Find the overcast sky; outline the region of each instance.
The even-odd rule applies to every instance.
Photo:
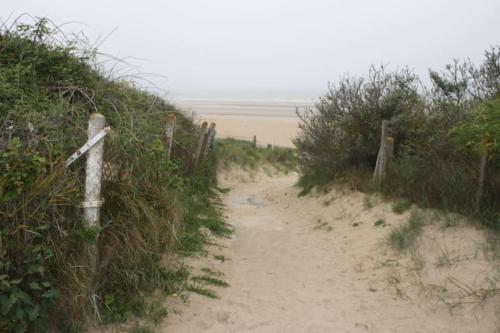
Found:
[[[335,81],[341,74],[348,73],[356,75],[365,73],[370,64],[385,64],[392,68],[408,65],[420,75],[427,76],[429,68],[440,69],[454,58],[470,58],[474,61],[479,61],[484,50],[490,46],[500,44],[500,0],[494,0],[343,0],[167,0],[163,1],[141,0],[87,0],[83,1],[57,0],[2,0],[0,16],[4,20],[11,14],[16,16],[26,11],[35,16],[47,16],[57,23],[75,21],[82,22],[66,26],[66,30],[84,30],[91,40],[117,29],[102,45],[101,50],[119,57],[134,57],[129,62],[140,67],[140,72],[157,74],[154,81],[174,95],[178,92],[188,90],[289,90],[324,91],[329,81]]]

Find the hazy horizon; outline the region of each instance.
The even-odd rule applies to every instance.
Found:
[[[409,2],[360,0],[349,2],[320,0],[312,1],[271,1],[257,0],[250,3],[243,3],[227,0],[210,1],[192,0],[177,0],[164,3],[124,0],[118,5],[110,1],[94,1],[68,3],[61,0],[44,1],[27,0],[23,1],[6,1],[0,16],[1,20],[10,20],[23,13],[51,18],[57,24],[68,22],[63,28],[67,32],[85,32],[91,41],[103,41],[99,51],[128,61],[135,69],[123,69],[121,73],[129,74],[142,73],[172,100],[207,98],[288,98],[299,97],[307,99],[316,98],[326,90],[328,82],[335,82],[342,74],[361,75],[366,73],[370,65],[387,65],[389,69],[408,66],[426,82],[429,68],[440,70],[455,58],[479,62],[485,49],[500,43],[500,25],[496,17],[500,9],[500,2],[491,0],[472,1],[455,1],[449,0]]]

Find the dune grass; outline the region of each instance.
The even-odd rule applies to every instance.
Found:
[[[422,233],[425,222],[424,217],[419,212],[413,211],[410,216],[406,223],[391,230],[388,236],[388,241],[391,246],[395,249],[400,250],[405,250],[413,246],[420,235]]]
[[[232,165],[237,165],[245,169],[254,170],[260,167],[271,166],[277,170],[285,173],[297,170],[298,162],[294,149],[290,148],[276,147],[269,149],[260,147],[254,148],[251,142],[229,138],[217,140],[216,149],[220,165],[225,168],[226,168]]]

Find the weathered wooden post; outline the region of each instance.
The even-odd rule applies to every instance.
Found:
[[[86,166],[85,193],[85,200],[82,204],[84,211],[84,219],[86,227],[90,229],[96,229],[99,227],[100,213],[100,207],[102,206],[101,191],[101,183],[103,163],[104,140],[100,140],[88,150]],[[88,139],[90,140],[102,131],[105,126],[105,117],[98,113],[92,113],[90,116],[88,131]],[[94,287],[97,270],[98,254],[97,240],[88,246],[89,266],[92,283],[92,288]]]
[[[169,112],[167,115],[167,119],[165,127],[165,144],[166,160],[170,160],[172,144],[173,142],[173,137],[176,121],[176,113],[174,112]]]
[[[253,137],[252,145],[255,150],[257,147],[257,139],[255,134]]]
[[[202,123],[199,140],[198,139],[198,144],[196,149],[194,163],[194,167],[196,167],[200,159],[202,151],[206,136],[208,132],[207,126],[208,128],[208,124],[206,121]]]
[[[213,125],[212,131],[211,131],[209,139],[209,149],[213,149],[215,146],[216,138],[216,134],[217,132],[215,128],[216,128],[216,124],[214,123],[212,123]]]
[[[373,179],[375,181],[380,181],[385,176],[387,161],[387,149],[386,147],[388,132],[389,121],[383,119],[382,123],[381,136],[381,141],[379,150],[376,163]]]
[[[201,156],[201,160],[207,159],[206,158],[208,154],[208,150],[210,142],[210,137],[211,139],[212,134],[215,130],[215,123],[211,123],[209,128],[206,133],[205,136],[202,147]]]

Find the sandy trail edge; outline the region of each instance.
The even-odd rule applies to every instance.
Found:
[[[472,290],[490,288],[497,276],[496,266],[481,252],[481,245],[485,243],[483,232],[465,224],[445,229],[437,222],[427,226],[418,248],[406,254],[395,253],[386,244],[385,240],[390,228],[406,221],[409,215],[394,215],[389,204],[373,198],[373,208],[364,208],[362,193],[333,191],[328,194],[297,198],[296,175],[269,176],[260,172],[252,178],[240,171],[234,170],[221,175],[220,186],[232,188],[224,197],[228,220],[236,229],[232,239],[220,241],[222,247],[213,247],[208,257],[189,261],[195,271],[205,267],[221,271],[230,288],[217,288],[220,299],[212,299],[194,294],[187,305],[172,297],[168,302],[169,315],[158,331],[163,332],[450,332],[495,332],[498,326],[498,296],[487,297],[483,302],[463,291],[465,285]],[[375,227],[373,222],[383,217],[390,227]],[[213,254],[223,255],[230,260],[223,263],[213,259]],[[440,265],[443,253],[452,260],[449,264]]]

